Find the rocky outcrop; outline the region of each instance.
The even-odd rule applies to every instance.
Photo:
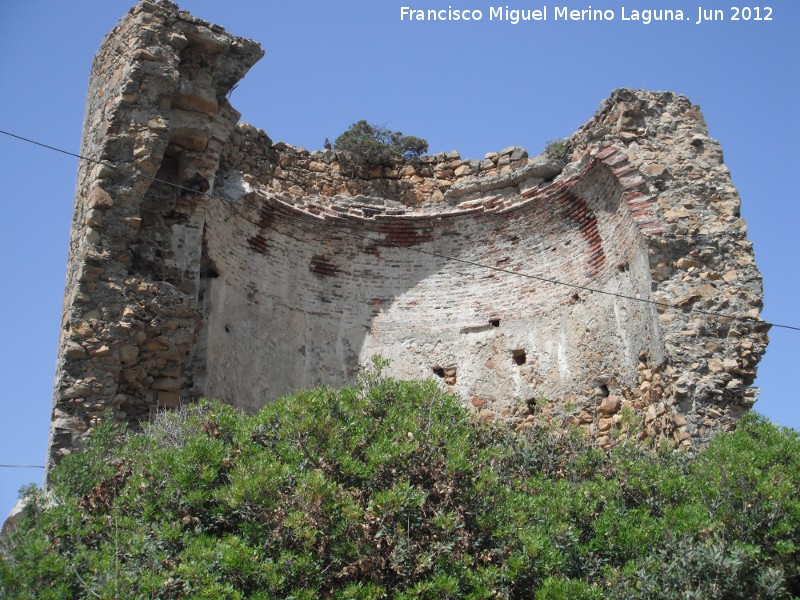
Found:
[[[259,46],[182,12],[169,2],[139,3],[106,38],[93,66],[81,153],[91,158],[79,167],[49,456],[54,460],[80,446],[82,436],[106,413],[135,425],[156,411],[208,394],[251,410],[299,386],[345,384],[374,353],[390,359],[394,376],[436,378],[486,418],[503,418],[519,429],[539,419],[586,428],[603,447],[628,434],[687,447],[729,427],[755,402],[754,371],[766,345],[766,326],[760,321],[761,283],[734,189],[717,143],[709,138],[699,109],[680,95],[623,90],[616,91],[569,141],[570,163],[546,154],[533,157],[517,146],[470,161],[455,152],[380,165],[363,165],[332,151],[311,152],[273,141],[262,131],[241,123],[225,95],[263,53]]]

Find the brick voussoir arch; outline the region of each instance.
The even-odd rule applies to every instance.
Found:
[[[666,231],[666,227],[659,217],[655,199],[647,193],[646,184],[637,167],[630,162],[626,153],[609,144],[592,149],[586,162],[579,172],[543,186],[521,191],[511,199],[502,199],[490,191],[479,201],[468,202],[465,209],[461,204],[436,212],[398,214],[383,214],[379,211],[340,205],[336,205],[336,198],[310,197],[303,203],[288,202],[281,199],[279,194],[266,194],[268,209],[283,214],[288,218],[309,219],[311,223],[350,225],[369,229],[373,223],[381,223],[380,229],[388,234],[394,231],[409,231],[419,227],[436,227],[437,222],[446,219],[459,219],[485,214],[505,215],[541,202],[557,199],[599,165],[607,167],[617,181],[631,216],[644,236],[648,236]],[[419,241],[426,241],[425,236],[420,236]],[[498,186],[507,185],[499,181]]]
[[[255,253],[264,254],[271,228],[291,237],[301,237],[304,229],[317,230],[316,236],[338,239],[336,243],[347,251],[315,254],[308,267],[313,274],[327,276],[357,274],[356,261],[344,258],[348,253],[367,254],[377,258],[382,251],[419,248],[444,260],[449,256],[518,272],[551,281],[552,285],[538,287],[545,295],[537,304],[537,312],[552,304],[575,302],[576,286],[602,285],[636,253],[646,254],[645,237],[662,227],[655,215],[655,204],[644,192],[644,181],[622,152],[610,146],[592,152],[576,172],[510,195],[482,184],[481,197],[435,212],[398,214],[384,214],[379,211],[337,204],[337,198],[309,197],[299,203],[285,201],[280,194],[252,192],[247,200],[262,212],[250,221],[258,226],[258,232],[251,232],[247,242]],[[503,235],[512,239],[516,249],[506,248],[502,242]],[[509,290],[523,291],[520,285],[507,284]],[[496,185],[508,190],[507,182],[500,180]],[[397,260],[413,262],[415,252],[411,256]],[[453,238],[463,238],[464,244],[455,243]]]

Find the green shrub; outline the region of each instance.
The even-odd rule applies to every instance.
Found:
[[[381,377],[379,362],[351,388],[306,390],[267,406],[258,415],[246,416],[223,404],[205,402],[156,417],[141,434],[126,435],[112,426],[99,427],[85,453],[67,457],[53,473],[52,491],[27,490],[29,509],[0,556],[0,596],[11,598],[487,598],[786,598],[800,595],[800,442],[798,435],[754,416],[743,420],[735,433],[721,435],[693,460],[681,454],[657,454],[628,447],[605,454],[580,433],[536,429],[521,437],[503,427],[475,423],[454,397],[444,394],[431,382],[401,382]]]
[[[569,138],[561,139],[548,141],[545,147],[545,152],[548,157],[559,160],[568,164],[571,160],[572,146]]]
[[[760,548],[756,545],[734,542],[729,544],[717,537],[708,539],[685,537],[677,539],[669,536],[646,557],[632,575],[624,579],[615,590],[616,597],[621,599],[636,598],[658,598],[666,600],[696,599],[701,600],[750,600],[754,598],[776,599],[789,597],[786,588],[785,573],[773,567],[765,566]]]
[[[361,163],[376,164],[385,164],[393,159],[406,158],[417,158],[428,151],[428,141],[414,136],[406,136],[399,132],[392,131],[382,126],[371,124],[364,120],[351,125],[348,130],[335,139],[334,146],[335,151],[348,153],[354,161]]]

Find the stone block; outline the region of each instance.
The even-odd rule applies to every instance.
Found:
[[[123,365],[130,365],[134,363],[138,357],[139,353],[139,349],[137,346],[130,344],[121,344],[119,347],[119,356],[121,361]]]
[[[180,380],[173,378],[162,378],[154,381],[152,385],[152,389],[162,391],[179,391],[181,386],[180,385]]]
[[[600,405],[598,411],[601,415],[608,416],[615,414],[620,410],[621,404],[621,400],[618,396],[610,395]]]
[[[165,391],[159,391],[157,397],[158,406],[161,408],[172,409],[177,409],[180,405],[180,397],[179,393],[175,392]]]

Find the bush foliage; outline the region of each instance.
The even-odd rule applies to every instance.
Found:
[[[382,126],[371,124],[363,119],[351,125],[346,132],[335,139],[334,146],[335,150],[349,153],[356,162],[375,164],[385,164],[393,159],[406,158],[417,158],[428,151],[428,141],[414,136],[406,136],[399,132],[392,131]]]
[[[571,162],[572,146],[569,138],[551,140],[546,143],[545,152],[548,157],[567,163]]]
[[[142,434],[124,434],[109,423],[95,431],[88,452],[67,457],[52,475],[52,492],[29,490],[27,514],[5,545],[0,562],[0,596],[10,598],[340,598],[344,599],[481,598],[591,599],[598,598],[789,598],[800,594],[800,440],[796,432],[779,428],[754,415],[744,419],[736,433],[719,435],[699,456],[648,453],[628,447],[606,454],[577,432],[534,431],[522,437],[498,425],[479,424],[431,382],[398,382],[371,370],[353,388],[306,390],[267,406],[257,415],[248,417],[221,403],[202,403],[156,417]]]

